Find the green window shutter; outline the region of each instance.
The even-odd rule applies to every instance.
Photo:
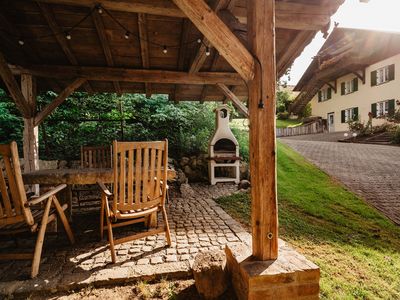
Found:
[[[394,80],[395,78],[395,65],[393,64],[391,65],[389,65],[389,80]]]
[[[373,71],[372,73],[371,71],[371,86],[376,86],[377,84],[377,71]]]
[[[389,116],[393,116],[395,113],[395,100],[393,99],[391,100],[389,100],[388,103],[388,112]]]
[[[354,78],[353,81],[353,89],[354,93],[356,91],[358,91],[358,78]]]
[[[373,116],[373,118],[376,118],[377,116],[377,103],[373,103],[372,105],[371,103],[371,112]]]
[[[341,95],[345,95],[345,82],[342,82],[341,85]]]
[[[320,91],[318,91],[318,102],[321,102],[322,100],[322,92]]]
[[[332,89],[330,88],[328,88],[327,93],[327,98],[330,99],[331,99],[332,95]]]
[[[358,107],[355,107],[353,110],[353,114],[352,119],[356,121],[357,120],[359,120],[358,109]]]
[[[341,123],[345,123],[345,110],[342,110],[341,113]]]

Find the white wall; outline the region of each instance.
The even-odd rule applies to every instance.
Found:
[[[336,131],[347,131],[348,127],[347,123],[341,123],[341,112],[342,110],[354,107],[358,107],[359,111],[359,118],[361,122],[368,122],[368,114],[371,110],[371,104],[382,101],[391,99],[400,100],[400,54],[399,54],[372,65],[366,68],[366,80],[364,85],[360,79],[358,82],[358,91],[347,95],[341,95],[341,83],[352,79],[356,76],[352,73],[337,79],[337,91],[336,95],[332,90],[332,98],[326,101],[318,102],[318,94],[311,100],[312,110],[312,114],[327,119],[327,114],[331,112],[335,112],[334,129]],[[391,64],[395,64],[395,79],[377,86],[371,86],[371,72],[380,68]],[[373,126],[382,124],[385,120],[373,118]],[[395,104],[395,110],[400,109],[399,105]]]

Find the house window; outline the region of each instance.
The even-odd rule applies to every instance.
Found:
[[[394,80],[395,75],[394,74],[394,70],[395,65],[393,64],[378,69],[375,71],[371,72],[371,86],[374,86],[382,84],[392,80]]]
[[[341,95],[345,95],[358,91],[358,78],[354,78],[354,79],[344,82],[341,83]]]
[[[332,95],[332,90],[329,86],[328,88],[321,89],[318,93],[318,102],[322,102],[331,99]]]
[[[358,118],[358,107],[356,107],[347,109],[341,111],[341,121],[342,123],[346,123],[353,120],[357,120]]]
[[[372,114],[374,118],[378,118],[388,116],[393,115],[395,111],[395,100],[393,99],[389,100],[387,100],[378,102],[371,105],[371,108]]]

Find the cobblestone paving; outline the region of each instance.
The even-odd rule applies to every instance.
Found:
[[[220,184],[213,186],[197,184],[189,186],[185,184],[181,186],[182,194],[178,197],[172,197],[167,207],[171,232],[172,246],[167,249],[165,242],[165,235],[161,234],[126,243],[116,246],[117,252],[117,264],[112,264],[106,241],[99,241],[98,232],[98,209],[84,212],[75,209],[73,226],[78,243],[73,246],[69,246],[65,236],[54,237],[48,236],[45,242],[45,251],[38,278],[33,280],[27,280],[30,270],[30,261],[0,262],[0,293],[21,292],[31,291],[37,289],[64,289],[84,286],[88,284],[97,284],[104,281],[112,282],[123,281],[129,277],[161,275],[165,276],[180,272],[190,274],[190,268],[197,253],[202,251],[224,249],[226,244],[232,242],[250,242],[251,237],[240,224],[234,220],[211,199],[232,193],[238,188],[234,185],[228,184]],[[127,231],[115,229],[116,238],[126,235]],[[21,240],[19,247],[23,248],[34,241]],[[3,244],[0,248],[14,245],[11,241]],[[143,227],[135,230],[143,230]]]
[[[362,197],[369,203],[385,214],[389,218],[396,223],[400,225],[400,147],[363,144],[354,144],[316,141],[309,137],[305,137],[306,140],[301,140],[299,136],[295,139],[288,137],[280,140],[301,154],[325,172],[338,179],[343,183],[351,190]]]

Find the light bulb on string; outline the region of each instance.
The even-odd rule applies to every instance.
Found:
[[[163,52],[165,55],[168,51],[167,47],[165,44],[163,47]]]
[[[208,47],[206,47],[206,53],[205,51],[206,56],[210,56],[211,52],[210,53],[210,48]]]
[[[71,36],[69,32],[67,32],[65,33],[65,37],[67,40],[71,40],[72,37]]]
[[[22,46],[24,45],[24,42],[21,38],[19,41],[18,39],[18,44]]]
[[[200,43],[202,42],[200,38],[198,40],[197,38],[197,43],[201,44]]]
[[[124,36],[126,38],[124,39],[129,39],[130,35],[131,34],[127,31]]]
[[[103,13],[103,10],[100,4],[96,6],[98,13],[101,14]]]

